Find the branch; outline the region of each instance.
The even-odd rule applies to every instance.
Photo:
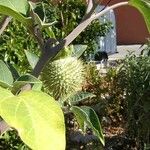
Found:
[[[65,42],[66,40],[65,46],[68,46],[81,32],[92,22],[91,18],[92,17],[88,18],[82,21],[67,37],[65,37]]]
[[[87,7],[86,12],[82,20],[82,21],[86,20],[86,19],[91,17],[91,16],[94,12],[94,11],[99,4],[94,1],[96,0],[88,0],[88,4]]]
[[[0,24],[0,35],[1,35],[11,20],[11,17],[7,16],[4,16],[1,23]]]
[[[50,45],[49,46],[45,51],[46,52],[42,54],[32,73],[33,76],[38,77],[40,74],[43,68],[47,62],[49,60],[56,56],[59,51],[65,47],[64,44],[65,46],[65,40],[60,41],[60,43],[53,47],[53,42],[56,42],[52,40],[54,39],[50,39],[50,41],[48,41]],[[47,45],[46,46],[47,48]]]
[[[88,3],[86,13],[87,15],[90,11],[91,13],[91,11],[97,4],[97,2],[96,4],[94,0],[88,0]]]
[[[129,2],[120,2],[120,3],[112,5],[113,6],[108,7],[102,11],[96,14],[94,14],[89,18],[80,23],[69,35],[65,38],[66,44],[65,42],[65,46],[68,46],[81,32],[94,20],[98,18],[106,13],[112,9],[125,5],[129,4],[127,3]]]
[[[128,5],[128,2],[122,2],[115,4],[106,8],[98,13],[94,15],[93,15],[91,19],[94,20],[98,18],[106,13],[111,10],[121,6]]]
[[[32,74],[36,77],[38,77],[44,66],[47,62],[49,60],[55,56],[56,56],[57,53],[63,48],[69,45],[83,30],[94,20],[103,15],[107,12],[111,10],[112,9],[125,5],[129,4],[127,3],[129,2],[120,2],[120,3],[112,5],[113,6],[108,7],[104,10],[103,10],[100,12],[96,14],[92,14],[91,17],[88,18],[84,20],[63,40],[58,44],[56,46],[52,47],[51,46],[48,48],[46,53],[42,55],[39,61],[35,67]]]
[[[44,51],[44,39],[42,35],[42,31],[41,31],[39,26],[37,25],[33,26],[30,26],[28,29],[35,39],[35,41],[36,39],[40,47],[41,52],[43,53]],[[31,8],[30,16],[32,17],[34,23],[35,21],[36,23],[36,15],[32,9]]]
[[[100,11],[100,12],[103,11],[107,6],[108,8],[108,6],[112,0],[109,0],[105,5]]]
[[[34,28],[33,34],[34,36],[37,40],[40,46],[41,52],[44,52],[44,39],[41,31],[39,27],[37,26],[35,27]]]

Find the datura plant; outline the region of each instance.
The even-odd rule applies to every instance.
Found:
[[[64,116],[61,107],[65,107],[62,103],[58,103],[63,100],[69,103],[69,111],[75,114],[75,116],[82,130],[84,130],[85,124],[92,129],[94,134],[98,137],[102,145],[105,144],[101,126],[98,117],[92,108],[86,106],[80,107],[76,106],[77,102],[92,96],[88,93],[83,93],[79,90],[83,80],[84,70],[83,64],[76,58],[84,50],[77,50],[78,45],[73,47],[77,52],[73,52],[71,56],[67,57],[59,57],[59,59],[55,59],[64,49],[68,47],[71,43],[92,21],[103,15],[107,12],[118,7],[128,5],[135,7],[143,15],[149,32],[150,30],[150,2],[147,0],[131,0],[123,2],[119,2],[110,6],[104,8],[99,12],[95,13],[96,7],[101,4],[101,1],[93,0],[87,0],[87,10],[80,24],[67,36],[63,39],[56,39],[50,27],[56,22],[46,22],[46,19],[44,5],[41,5],[40,13],[37,14],[35,10],[37,6],[36,0],[0,0],[0,14],[3,15],[0,24],[0,35],[1,35],[11,20],[15,19],[24,25],[37,42],[41,51],[39,58],[30,52],[26,52],[28,60],[32,60],[30,63],[33,69],[31,75],[29,74],[20,76],[15,69],[6,62],[0,61],[0,115],[3,120],[0,121],[0,134],[12,127],[16,129],[20,137],[26,145],[27,144],[31,149],[38,150],[65,150],[66,145]],[[42,82],[38,79],[40,75],[46,90],[49,94],[42,91]],[[38,1],[38,3],[43,3],[46,1]],[[59,98],[59,101],[55,101]]]

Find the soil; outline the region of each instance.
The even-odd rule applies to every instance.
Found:
[[[91,130],[89,128],[86,133],[87,134],[81,133],[83,132],[79,129],[78,128],[78,124],[73,120],[69,120],[71,121],[67,122],[68,126],[67,135],[67,146],[66,150],[144,150],[144,148],[139,148],[135,139],[131,139],[128,135],[126,129],[126,127],[122,125],[120,126],[114,126],[114,127],[111,125],[103,128],[103,130],[105,137],[105,145],[104,147],[100,144],[99,139],[95,136],[93,134]]]
[[[144,150],[141,148],[137,148],[137,145],[135,140],[130,138],[123,132],[120,134],[119,135],[120,129],[121,128],[115,128],[116,132],[119,132],[114,134],[109,132],[106,136],[105,134],[105,145],[104,147],[100,144],[98,139],[92,134],[83,134],[79,131],[73,132],[75,131],[70,132],[69,139],[67,140],[68,142],[67,144],[68,146],[66,150]]]

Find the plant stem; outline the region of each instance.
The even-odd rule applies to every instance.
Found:
[[[2,34],[7,26],[11,20],[11,17],[7,16],[4,16],[1,23],[0,24],[0,36]]]
[[[105,8],[105,9],[98,13],[94,15],[93,14],[92,20],[96,19],[108,12],[113,9],[126,5],[128,5],[128,2],[121,2],[116,4],[115,4],[111,6]]]
[[[100,12],[95,14],[94,14],[90,11],[91,16],[87,17],[84,17],[87,19],[82,20],[80,24],[66,37],[57,45],[54,47],[49,47],[47,51],[47,53],[46,53],[42,56],[41,57],[39,61],[33,71],[33,75],[37,77],[38,77],[44,66],[47,62],[49,60],[55,56],[56,56],[57,53],[63,48],[69,45],[83,30],[94,20],[98,18],[111,10],[121,6],[128,5],[128,2],[122,2],[115,4],[106,8]],[[91,9],[94,13],[94,9],[91,8]]]
[[[10,127],[4,120],[0,120],[0,136],[2,134],[10,128]]]
[[[68,46],[81,32],[94,20],[98,18],[111,10],[118,7],[123,6],[128,4],[128,2],[122,2],[118,3],[106,8],[100,12],[96,14],[91,15],[91,16],[92,17],[88,18],[82,22],[65,38],[66,44],[65,42],[65,46]]]
[[[39,60],[32,73],[33,76],[38,77],[40,74],[43,68],[47,62],[49,60],[55,56],[56,56],[56,55],[60,50],[64,48],[65,42],[63,39],[59,44],[54,47],[52,47],[50,46],[48,50],[44,51],[46,52],[42,54]]]
[[[85,15],[83,17],[81,22],[85,20],[91,16],[94,12],[94,11],[99,4],[98,5],[98,1],[97,3],[93,0],[88,0],[88,3]]]

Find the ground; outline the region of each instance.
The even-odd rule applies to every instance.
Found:
[[[129,52],[133,52],[134,54],[138,56],[141,52],[141,51],[145,46],[140,45],[142,44],[139,44],[135,45],[118,45],[117,48],[117,53],[113,54],[110,54],[109,56],[109,60],[116,60],[125,58],[125,57]]]

